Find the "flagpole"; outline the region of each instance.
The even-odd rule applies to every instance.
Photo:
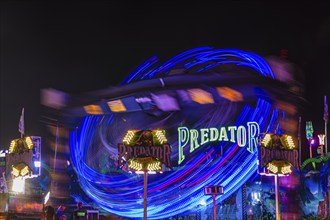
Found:
[[[56,173],[56,163],[57,157],[58,143],[58,137],[59,127],[58,122],[57,120],[56,129],[56,134],[55,145],[54,160],[54,166],[53,170],[54,168],[54,173]]]
[[[325,122],[325,147],[326,155],[328,153],[327,146],[327,122]]]
[[[327,96],[324,96],[324,113],[325,129],[324,128],[325,136],[325,151],[326,155],[328,153],[327,144],[327,138],[328,140],[327,136],[328,138],[327,134],[327,130],[328,116],[329,118],[328,113],[328,107],[327,100]]]
[[[301,169],[301,116],[299,116],[298,129],[298,141],[299,143],[298,142],[299,150],[299,166]]]
[[[25,132],[24,123],[24,108],[23,106],[22,111],[19,122],[18,127],[18,129],[21,135],[21,138],[23,138]]]

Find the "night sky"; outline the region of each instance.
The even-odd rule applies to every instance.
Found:
[[[74,94],[96,90],[118,85],[129,73],[150,57],[157,55],[162,62],[186,50],[202,46],[210,46],[216,48],[235,48],[253,52],[264,57],[280,54],[280,49],[288,49],[289,59],[305,72],[305,97],[308,102],[301,113],[303,123],[309,120],[313,121],[315,133],[322,133],[324,128],[323,113],[323,99],[326,94],[330,100],[330,1],[302,3],[288,3],[279,1],[241,2],[201,1],[180,2],[162,1],[82,1],[78,3],[55,1],[1,1],[0,6],[0,104],[0,149],[8,147],[12,139],[19,137],[18,124],[22,108],[25,107],[25,134],[39,136],[43,128],[42,117],[43,113],[40,103],[40,89],[50,87]]]

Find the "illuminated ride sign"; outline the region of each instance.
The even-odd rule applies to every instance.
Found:
[[[40,166],[41,162],[41,136],[27,136],[23,138],[18,138],[11,141],[8,154],[5,154],[6,160],[5,167],[6,165],[6,172],[10,171],[15,177],[20,176],[27,176],[29,173],[29,177],[35,177],[41,175],[41,170]]]
[[[126,134],[122,142],[124,143],[118,144],[118,167],[123,169],[126,163],[128,163],[128,168],[139,171],[144,170],[152,171],[161,170],[163,164],[170,168],[172,168],[170,160],[171,150],[171,146],[167,142],[164,130],[144,130],[140,131],[134,130],[129,130]]]
[[[214,142],[227,141],[235,143],[240,147],[247,147],[246,149],[251,153],[255,152],[258,142],[258,136],[260,132],[260,128],[258,122],[247,122],[246,128],[244,125],[238,126],[232,126],[216,128],[202,128],[198,130],[196,129],[189,129],[186,127],[178,127],[178,151],[179,153],[178,164],[180,164],[184,161],[185,157],[183,149],[188,145],[190,149],[189,152],[191,153],[201,146],[210,142]]]
[[[34,146],[32,138],[28,136],[29,137],[19,138],[11,141],[11,143],[9,149],[9,154],[6,154],[6,171],[9,172],[10,170],[14,177],[23,176],[25,176],[31,173],[31,169],[33,166],[32,161],[33,155],[33,151],[31,150],[35,147]]]
[[[269,172],[272,174],[281,174],[286,175],[292,172],[291,168],[294,167],[297,169],[299,168],[298,159],[298,152],[291,136],[285,134],[281,135],[273,134],[261,134],[262,138],[260,146],[259,155],[259,173],[264,174],[269,174]],[[264,170],[265,167],[267,170],[265,173]]]

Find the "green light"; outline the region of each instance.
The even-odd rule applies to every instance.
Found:
[[[77,212],[77,216],[79,217],[83,217],[87,214],[84,212]]]
[[[313,132],[314,132],[313,128],[312,121],[306,121],[306,137],[309,141],[310,140],[313,138]]]

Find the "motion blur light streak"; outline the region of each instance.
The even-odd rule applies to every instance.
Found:
[[[229,124],[237,126],[245,124],[249,121],[256,121],[260,126],[260,132],[267,132],[275,130],[279,125],[279,110],[269,102],[260,97],[256,97],[254,106],[241,102],[231,102],[227,99],[221,104],[213,103],[209,106],[201,105],[195,107],[183,109],[158,118],[147,114],[143,111],[132,113],[123,112],[119,114],[101,115],[92,115],[84,117],[75,131],[70,132],[70,148],[72,156],[72,161],[80,180],[81,187],[100,207],[114,214],[135,219],[143,217],[143,177],[134,173],[126,173],[117,168],[117,144],[122,143],[124,137],[128,130],[157,129],[161,128],[166,130],[167,138],[172,147],[171,161],[177,161],[178,156],[176,128],[187,123],[193,128],[214,127],[224,126]],[[224,187],[224,194],[217,197],[217,201],[223,201],[240,188],[257,170],[257,150],[250,152],[234,143],[225,142],[209,143],[193,152],[182,164],[175,166],[174,170],[150,176],[148,183],[148,219],[159,219],[171,217],[180,214],[196,212],[202,199],[206,205],[213,203],[212,198],[204,197],[204,186],[211,185],[220,185]],[[170,75],[172,69],[183,69],[182,74],[189,78],[189,71],[202,73],[228,64],[238,69],[243,68],[270,78],[274,78],[272,71],[264,59],[255,54],[239,50],[229,49],[213,49],[209,47],[201,47],[184,52],[157,67],[157,58],[153,57],[140,66],[125,79],[122,85],[163,75]],[[99,163],[104,160],[109,169],[101,173]]]

